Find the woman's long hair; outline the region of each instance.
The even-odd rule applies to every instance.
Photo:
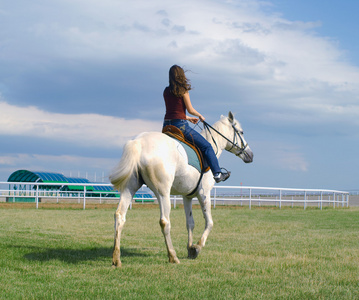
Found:
[[[175,95],[177,97],[182,97],[187,91],[191,90],[191,86],[190,81],[186,78],[185,73],[183,69],[177,65],[174,65],[170,68],[169,73],[169,86],[171,93]]]

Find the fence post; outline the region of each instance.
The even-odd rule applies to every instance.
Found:
[[[86,187],[84,184],[84,189],[83,204],[83,210],[85,210],[86,204]]]
[[[252,194],[252,190],[250,187],[249,192],[249,209],[251,209],[251,204]]]
[[[307,198],[307,194],[305,190],[304,195],[304,211],[306,208],[306,206],[307,202],[306,204]]]
[[[36,201],[36,209],[38,209],[39,197],[39,193],[38,195],[39,191],[39,186],[37,183],[36,190],[36,199],[35,197]]]
[[[320,210],[322,210],[323,200],[323,191],[321,191],[320,198]]]
[[[216,190],[217,190],[214,186],[214,195],[213,208],[217,207],[216,206]]]
[[[279,190],[280,194],[279,195],[279,207],[281,210],[282,193],[282,190]]]

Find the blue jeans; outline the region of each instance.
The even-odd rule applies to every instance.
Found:
[[[165,120],[162,126],[172,125],[180,129],[184,135],[186,139],[195,144],[201,151],[203,156],[207,162],[213,174],[220,173],[221,169],[219,165],[218,160],[212,147],[210,143],[200,134],[195,130],[190,127],[187,120],[179,119],[173,119],[171,120]]]

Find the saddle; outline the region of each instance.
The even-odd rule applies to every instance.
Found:
[[[162,132],[170,137],[175,139],[181,143],[187,153],[188,159],[189,164],[195,167],[202,174],[206,172],[210,169],[201,152],[199,148],[194,144],[190,141],[187,140],[180,129],[172,125],[168,125],[163,128]]]

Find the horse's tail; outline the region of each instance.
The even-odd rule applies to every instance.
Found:
[[[109,178],[115,189],[121,191],[124,189],[132,175],[135,173],[136,177],[138,174],[138,167],[140,159],[141,151],[141,145],[140,141],[136,140],[131,140],[126,143],[124,147],[123,154],[118,165],[114,168]]]

